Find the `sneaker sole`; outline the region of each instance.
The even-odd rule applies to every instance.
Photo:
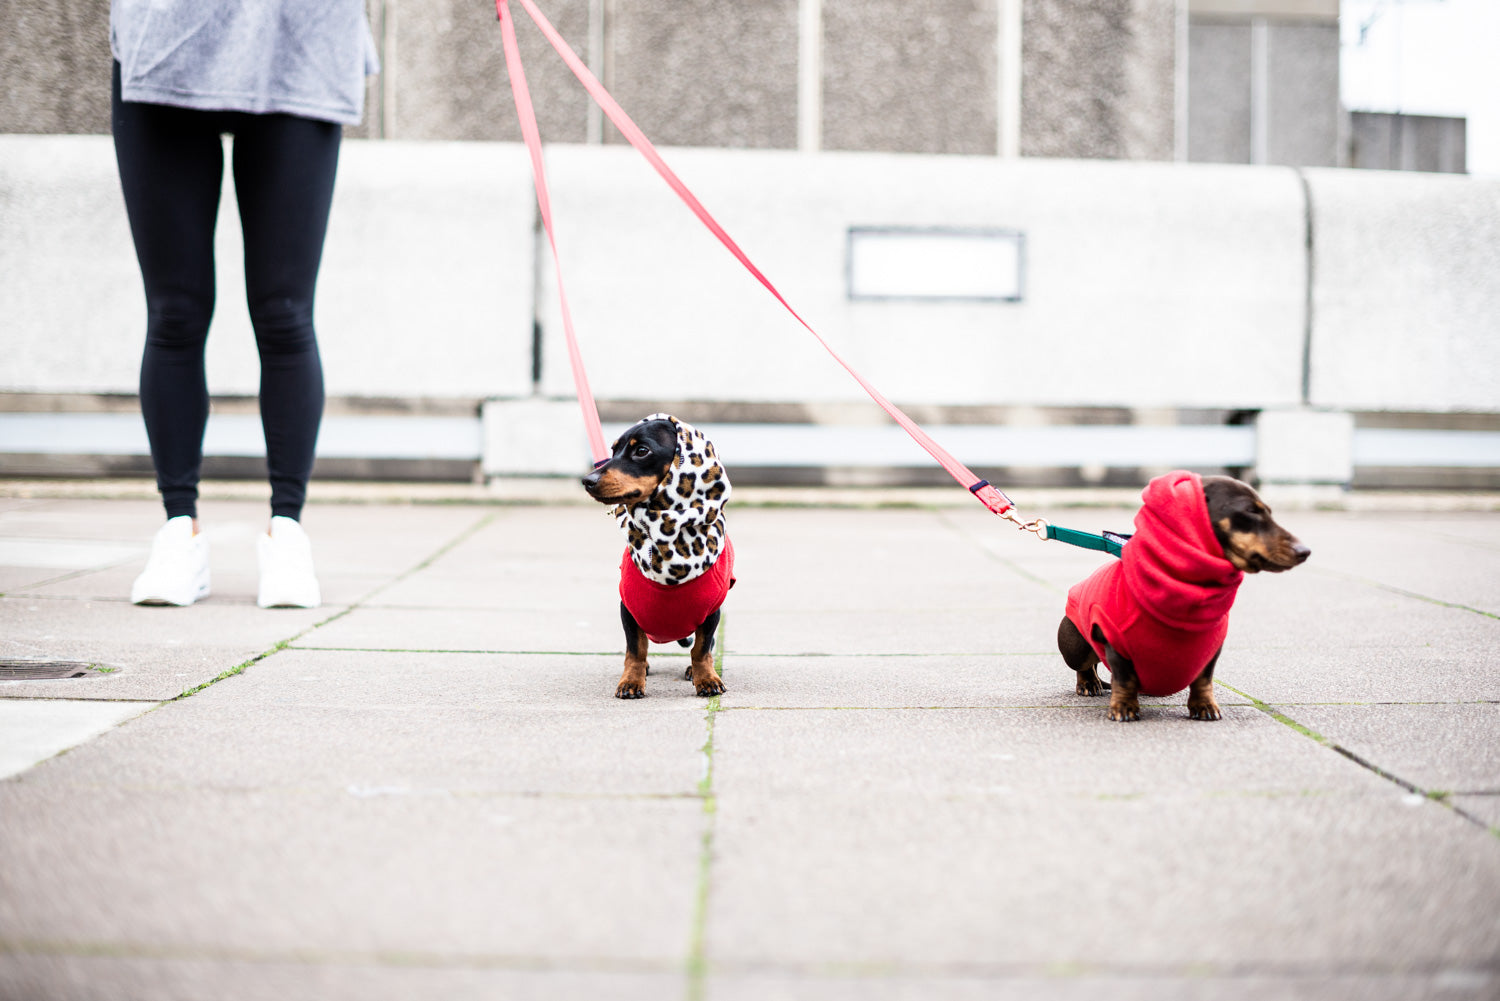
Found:
[[[193,596],[185,600],[179,600],[172,598],[160,596],[147,596],[139,598],[132,598],[132,604],[143,606],[158,606],[187,607],[210,594],[210,590],[206,587]]]

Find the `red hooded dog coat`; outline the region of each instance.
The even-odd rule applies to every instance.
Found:
[[[723,604],[735,580],[733,572],[734,553],[732,544],[726,536],[720,556],[708,571],[682,584],[664,585],[647,578],[636,565],[628,548],[621,562],[620,595],[631,615],[652,642],[662,644],[693,636],[698,626]]]
[[[1094,641],[1093,626],[1098,625],[1109,644],[1136,667],[1142,695],[1167,696],[1189,687],[1221,646],[1227,633],[1228,615],[1243,576],[1225,557],[1214,533],[1199,476],[1179,470],[1152,480],[1142,493],[1143,506],[1135,518],[1135,533],[1124,547],[1121,558],[1102,567],[1069,591],[1065,614],[1094,648],[1103,666],[1108,666],[1103,645]]]

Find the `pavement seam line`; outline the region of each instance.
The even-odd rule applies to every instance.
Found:
[[[0,956],[15,955],[134,959],[196,960],[272,964],[294,963],[309,966],[324,966],[353,964],[400,968],[521,970],[545,972],[572,972],[580,969],[599,972],[670,973],[674,965],[669,961],[623,956],[590,956],[562,958],[540,955],[493,953],[446,953],[393,949],[356,950],[336,949],[293,949],[287,950],[183,945],[158,946],[146,943],[0,938]]]
[[[708,700],[705,717],[706,741],[700,750],[703,756],[704,774],[698,785],[698,792],[705,820],[700,845],[689,948],[686,966],[687,977],[686,994],[689,1001],[703,1001],[706,995],[707,962],[705,948],[717,808],[717,799],[713,788],[714,746],[716,716],[722,711],[721,695],[715,695]],[[721,614],[715,656],[715,668],[722,677],[724,666],[727,615]]]
[[[20,599],[25,598],[47,598],[53,596],[31,593],[33,589],[37,589],[65,582],[72,579],[117,568],[133,562],[139,556],[133,556],[113,562],[108,562],[85,568],[71,571],[27,585],[17,590],[0,592],[0,598]]]
[[[1444,807],[1463,819],[1485,830],[1500,840],[1500,827],[1496,827],[1460,808],[1451,802],[1451,792],[1425,789],[1379,766],[1347,748],[1278,711],[1274,707],[1219,680],[1216,684],[1250,701],[1254,707],[1272,718],[1335,752],[1359,766],[1414,795]]]
[[[1064,590],[1051,582],[1026,570],[1010,558],[1004,557],[987,545],[983,540],[975,538],[974,533],[955,522],[950,511],[945,509],[938,509],[939,520],[956,533],[962,540],[980,550],[984,555],[1027,582],[1034,584],[1053,594],[1063,594]]]
[[[1347,573],[1320,567],[1314,569],[1316,573],[1362,584],[1402,596],[1447,608],[1465,611],[1493,619],[1500,619],[1500,615],[1460,603],[1448,601],[1408,590],[1357,574]]]
[[[299,639],[352,613],[376,595],[426,567],[485,527],[497,517],[497,513],[489,513],[460,533],[446,544],[417,564],[388,581],[379,585],[341,610],[309,626],[293,636],[279,641],[270,648],[223,672],[213,678],[162,702],[161,706],[188,698],[222,681],[242,673],[249,667],[289,647]]]

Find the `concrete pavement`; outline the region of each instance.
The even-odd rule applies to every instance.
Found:
[[[714,999],[1225,998],[1500,998],[1500,678],[1487,659],[1500,634],[1500,513],[1302,512],[1283,516],[1315,552],[1297,572],[1245,581],[1219,670],[1222,722],[1188,721],[1183,697],[1148,701],[1139,724],[1109,724],[1100,701],[1078,698],[1052,643],[1066,588],[1104,557],[1021,535],[974,504],[852,510],[731,504],[739,581],[726,606],[720,647],[727,694],[712,701],[693,696],[678,648],[657,648],[646,700],[612,699],[622,657],[614,587],[621,540],[608,517],[587,504],[312,504],[305,515],[328,604],[317,610],[256,609],[253,542],[266,510],[254,500],[208,500],[202,510],[213,550],[213,596],[191,609],[131,607],[125,598],[161,514],[146,499],[0,498],[0,660],[92,663],[102,674],[0,685],[0,999],[710,998]],[[1128,528],[1132,509],[1036,510],[1074,528]]]

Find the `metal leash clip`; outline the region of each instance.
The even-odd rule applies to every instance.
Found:
[[[1028,521],[1022,520],[1013,507],[1002,514],[1003,518],[1013,523],[1018,529],[1035,533],[1040,538],[1047,538],[1048,522],[1043,518],[1038,518]]]

